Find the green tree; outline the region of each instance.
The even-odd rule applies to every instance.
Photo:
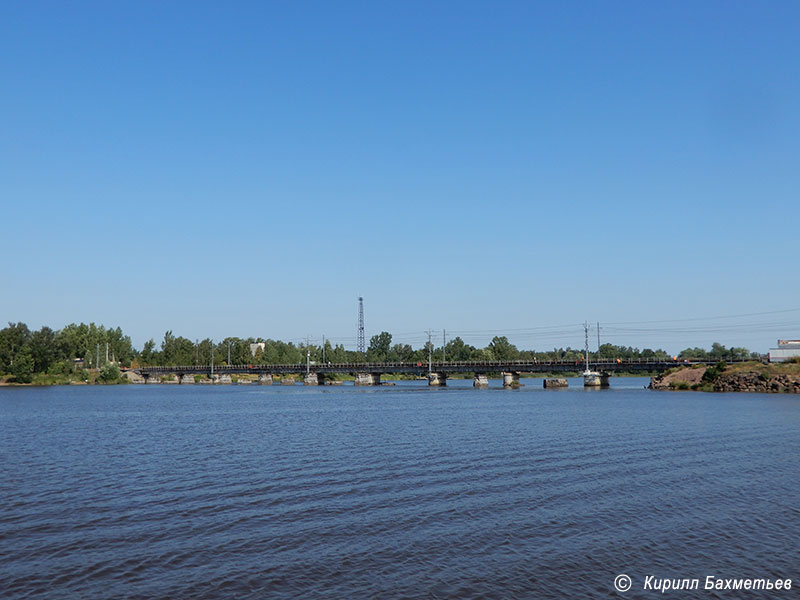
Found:
[[[506,336],[495,336],[492,340],[488,347],[494,360],[500,361],[515,360],[519,359],[519,351],[514,345],[510,343]]]
[[[174,336],[171,330],[166,332],[161,347],[161,357],[165,365],[179,366],[180,365],[193,365],[196,356],[195,345],[187,338]],[[222,357],[220,355],[219,360],[215,360],[215,364],[222,361]]]
[[[409,362],[413,360],[414,352],[412,346],[408,344],[395,344],[390,349],[386,358],[388,361],[397,362]]]
[[[145,343],[141,352],[140,357],[142,364],[147,365],[152,365],[158,363],[158,353],[155,349],[155,343],[152,338]]]
[[[59,348],[57,344],[55,332],[50,328],[45,326],[31,334],[28,346],[34,362],[34,371],[41,373],[46,372],[49,368],[59,357]]]
[[[30,337],[30,332],[27,326],[23,323],[13,323],[9,322],[7,327],[0,331],[0,372],[7,373],[11,371],[11,366],[17,354],[28,344]]]
[[[333,363],[358,362],[353,360],[342,344],[338,344],[333,347],[326,350],[326,361]]]
[[[382,362],[386,361],[390,351],[392,339],[392,335],[385,331],[372,337],[367,350],[367,362]]]
[[[11,372],[16,382],[21,383],[31,383],[34,370],[34,360],[28,350],[24,349],[18,352],[14,358],[11,368]]]
[[[456,337],[448,342],[445,348],[446,361],[454,361],[461,362],[470,360],[472,355],[475,350],[473,346],[466,344],[460,337]]]

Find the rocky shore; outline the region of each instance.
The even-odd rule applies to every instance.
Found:
[[[683,367],[651,378],[650,389],[659,390],[686,390],[724,392],[781,393],[800,393],[800,364],[767,365],[760,363],[754,363],[728,368],[724,364],[713,367]]]
[[[713,390],[721,392],[745,392],[768,393],[800,393],[800,378],[787,375],[765,376],[760,373],[751,372],[745,373],[723,374],[713,382]]]

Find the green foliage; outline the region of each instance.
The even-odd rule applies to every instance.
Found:
[[[492,357],[492,360],[498,361],[513,360],[519,360],[519,351],[514,345],[510,343],[506,336],[495,336],[490,343],[488,347]]]
[[[52,375],[69,375],[72,371],[72,365],[68,361],[64,360],[60,360],[51,364],[47,370],[47,374]]]
[[[305,363],[307,351],[313,363],[400,362],[427,365],[429,354],[436,363],[444,357],[447,362],[526,360],[543,362],[554,361],[583,364],[583,349],[555,348],[551,351],[520,350],[505,336],[495,336],[485,348],[478,348],[466,343],[459,337],[449,340],[443,349],[428,342],[416,350],[410,344],[392,343],[392,335],[386,330],[372,337],[365,355],[326,340],[324,347],[312,344],[308,346],[269,339],[228,337],[219,342],[208,339],[193,341],[166,331],[159,349],[153,339],[147,341],[139,353],[134,349],[129,338],[118,328],[107,328],[90,323],[70,324],[57,332],[47,327],[31,332],[24,323],[10,323],[0,331],[0,375],[9,374],[18,382],[41,381],[65,382],[70,379],[89,380],[89,371],[72,372],[74,359],[82,359],[86,367],[94,369],[104,364],[107,344],[110,360],[122,366],[129,366],[133,361],[142,366],[162,365],[167,366],[208,366],[213,358],[214,365],[233,364],[269,365]],[[670,356],[664,351],[603,344],[591,358],[631,360],[639,359],[670,360]],[[729,348],[715,342],[709,351],[701,348],[687,349],[680,353],[680,358],[725,361],[751,358],[752,354],[744,348]],[[119,374],[105,368],[97,375],[100,382],[119,381]],[[703,385],[708,385],[725,369],[718,364],[708,371]],[[250,348],[256,342],[264,344],[252,355]],[[789,362],[800,363],[800,358]]]
[[[34,360],[30,353],[25,349],[21,349],[15,356],[12,362],[11,368],[11,372],[16,383],[31,383],[33,379],[34,367]]]
[[[367,352],[367,362],[385,362],[389,356],[392,339],[392,335],[384,330],[380,334],[373,336],[370,340]]]
[[[459,336],[448,342],[445,348],[447,361],[456,362],[460,362],[472,360],[472,357],[476,349],[475,347],[465,343]]]
[[[721,361],[712,367],[707,368],[702,377],[701,381],[705,383],[712,383],[718,379],[720,375],[724,372],[727,367],[726,363],[723,361]]]
[[[81,323],[80,325],[70,324],[55,334],[55,342],[59,357],[72,359],[81,358],[85,360],[87,365],[97,369],[105,359],[106,344],[108,345],[109,357],[127,367],[134,358],[135,353],[130,338],[124,335],[120,327],[107,329],[103,326],[98,326],[93,323],[87,324]]]
[[[745,348],[735,347],[728,349],[724,345],[714,342],[710,351],[700,348],[688,348],[680,352],[678,356],[680,359],[691,360],[718,360],[716,361],[727,360],[731,361],[738,360],[745,360],[753,358],[753,353]],[[757,359],[761,357],[756,354]]]
[[[0,331],[0,373],[8,373],[12,372],[11,366],[17,354],[28,344],[30,337],[30,332],[27,326],[23,323],[9,323],[8,326]]]
[[[700,382],[702,383],[693,384],[691,387],[692,390],[706,392],[713,392],[714,390],[712,383],[704,383]]]
[[[104,383],[114,383],[118,382],[121,378],[121,373],[119,367],[113,363],[109,363],[102,367],[98,376],[98,380]]]
[[[653,350],[648,348],[641,350],[637,348],[613,345],[607,343],[600,346],[597,353],[592,354],[598,358],[609,360],[619,359],[624,360],[634,360],[638,359],[651,360],[669,360],[670,356],[663,350]]]

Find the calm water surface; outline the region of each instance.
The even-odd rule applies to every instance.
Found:
[[[517,391],[471,389],[471,381],[452,381],[447,389],[428,389],[423,382],[405,382],[393,388],[217,386],[143,386],[0,389],[0,598],[614,598],[613,578],[624,571],[635,580],[627,598],[662,596],[641,590],[643,577],[781,577],[795,580],[795,591],[751,596],[792,598],[800,584],[798,537],[800,530],[800,397],[776,395],[649,392],[638,379],[612,379],[612,390],[564,390],[542,390],[538,379]],[[671,597],[734,598],[736,593],[700,591]]]

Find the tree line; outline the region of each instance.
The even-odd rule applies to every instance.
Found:
[[[409,344],[394,343],[391,333],[384,331],[372,337],[365,353],[349,350],[328,340],[322,345],[287,342],[272,339],[228,337],[216,343],[209,338],[194,341],[167,331],[159,345],[152,338],[139,350],[134,348],[129,337],[119,327],[111,328],[90,324],[71,324],[57,331],[45,326],[33,332],[23,323],[9,323],[0,333],[0,375],[21,383],[31,382],[36,374],[65,375],[74,372],[76,368],[100,370],[109,365],[125,367],[149,366],[208,365],[212,362],[217,366],[229,364],[299,364],[309,360],[315,363],[404,362],[427,364],[430,355],[436,363],[444,359],[449,362],[522,360],[527,361],[582,361],[584,350],[570,347],[541,351],[519,349],[504,336],[496,336],[483,348],[470,345],[457,336],[440,347],[429,342],[416,349]],[[678,355],[679,359],[728,360],[761,357],[743,348],[729,348],[715,342],[709,350],[688,347]],[[604,344],[591,356],[604,359],[651,359],[668,360],[672,357],[665,351]],[[105,372],[109,378],[116,376],[113,369]]]

